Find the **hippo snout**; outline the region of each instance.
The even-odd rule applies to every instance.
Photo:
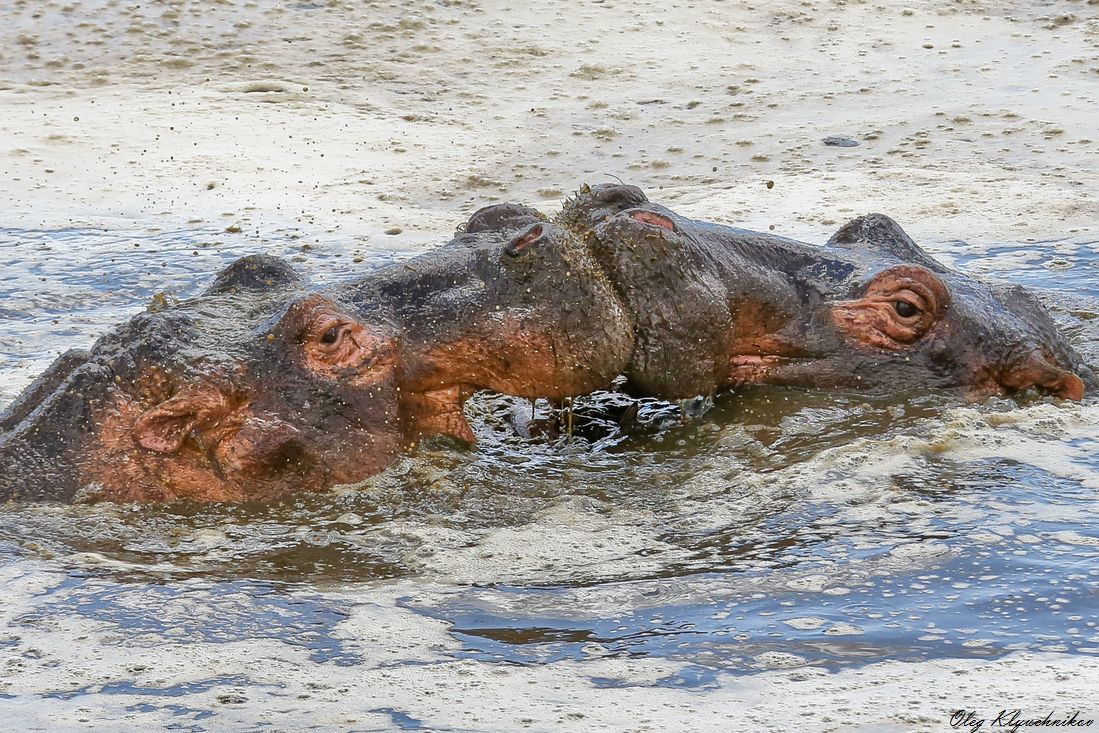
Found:
[[[1085,392],[1085,381],[1074,372],[1058,367],[1047,357],[1036,350],[1031,351],[1007,366],[998,376],[997,382],[999,386],[1009,391],[1018,391],[1034,388],[1064,399],[1079,400],[1083,399]]]

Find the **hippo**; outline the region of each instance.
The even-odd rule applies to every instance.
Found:
[[[603,271],[575,233],[553,223],[536,210],[510,203],[483,208],[472,216],[449,245],[411,261],[344,286],[334,294],[365,321],[400,323],[402,357],[399,378],[406,431],[412,436],[443,434],[471,444],[476,439],[462,413],[462,403],[476,390],[484,389],[520,397],[559,400],[606,387],[620,374],[633,350],[632,322]]]
[[[347,282],[315,288],[283,260],[261,254],[231,263],[202,294],[174,305],[153,307],[100,338],[90,350],[65,352],[0,415],[0,500],[70,501],[74,499],[234,501],[271,500],[299,491],[320,491],[361,480],[380,471],[423,438],[440,435],[471,443],[476,439],[462,413],[463,402],[476,390],[494,390],[522,397],[566,397],[605,387],[624,367],[633,347],[632,324],[607,278],[578,238],[533,209],[502,203],[477,211],[446,246]]]
[[[972,400],[1031,389],[1072,400],[1082,399],[1086,387],[1096,387],[1096,376],[1060,334],[1048,313],[1034,296],[1018,285],[980,281],[945,267],[927,254],[888,216],[873,213],[843,225],[822,247],[777,236],[690,219],[652,202],[635,185],[605,184],[583,188],[563,206],[556,222],[584,238],[616,288],[635,324],[635,349],[626,368],[626,389],[636,394],[675,400],[750,384],[863,389],[878,393],[931,388],[959,390]]]

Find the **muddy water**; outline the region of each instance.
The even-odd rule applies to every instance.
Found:
[[[0,514],[0,568],[5,600],[0,615],[0,728],[60,730],[124,726],[201,730],[586,729],[603,694],[718,689],[731,677],[792,669],[803,678],[892,660],[997,659],[1016,651],[1099,655],[1099,536],[1094,528],[1099,487],[1099,408],[1093,398],[1081,405],[1060,405],[1035,397],[968,406],[937,392],[871,399],[859,394],[757,389],[675,407],[650,401],[622,425],[623,399],[601,394],[580,401],[572,439],[556,431],[546,403],[533,406],[544,436],[521,437],[531,404],[481,394],[468,408],[483,445],[475,452],[430,445],[362,485],[267,506],[137,506],[5,507]],[[12,398],[58,351],[89,344],[97,333],[156,298],[186,297],[198,291],[220,265],[241,254],[263,250],[295,258],[303,270],[342,278],[405,255],[323,240],[293,230],[253,237],[202,229],[138,230],[108,227],[57,231],[0,230],[0,323],[0,401]],[[1093,241],[1061,240],[974,248],[957,241],[932,246],[935,255],[975,273],[1009,279],[1037,288],[1074,341],[1093,362],[1099,357],[1099,249]],[[527,700],[528,708],[502,710],[498,697]],[[532,699],[532,689],[565,691]]]

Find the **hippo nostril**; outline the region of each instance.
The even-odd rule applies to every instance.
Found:
[[[268,455],[267,464],[270,470],[274,472],[290,471],[300,473],[305,473],[313,467],[315,461],[309,451],[299,441],[293,440],[282,444]]]
[[[673,231],[675,230],[675,223],[669,218],[653,212],[645,210],[637,210],[630,212],[629,216],[634,220],[644,224]]]
[[[524,232],[513,239],[506,247],[505,252],[510,256],[515,257],[521,254],[530,246],[537,242],[542,236],[544,232],[542,224],[534,224]]]

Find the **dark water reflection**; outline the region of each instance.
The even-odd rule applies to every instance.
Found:
[[[179,643],[200,642],[226,643],[249,639],[274,639],[307,649],[312,662],[351,665],[361,662],[360,657],[345,648],[331,633],[349,615],[342,605],[317,595],[302,592],[290,594],[277,585],[247,580],[161,584],[151,583],[119,583],[84,573],[74,573],[44,594],[41,610],[14,618],[14,627],[46,625],[55,619],[78,619],[113,625],[126,634],[115,638],[116,645],[128,648],[160,644],[167,640]]]

